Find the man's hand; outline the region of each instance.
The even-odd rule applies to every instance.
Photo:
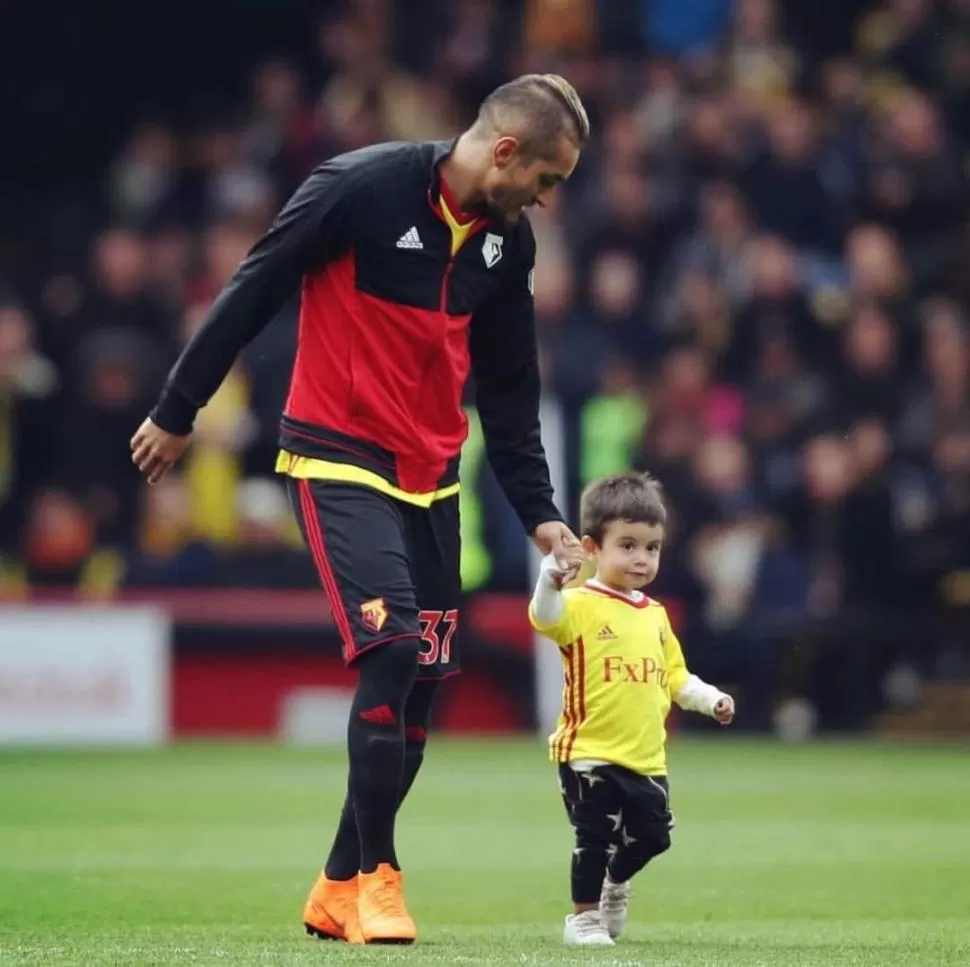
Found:
[[[580,542],[567,525],[558,521],[551,521],[540,524],[531,535],[535,544],[544,555],[551,554],[555,557],[559,569],[562,573],[562,583],[567,583],[575,577],[585,559],[585,553]]]
[[[717,703],[714,707],[714,719],[721,725],[728,725],[732,722],[735,712],[734,700],[731,696],[725,695]]]
[[[186,450],[191,440],[191,434],[181,436],[169,433],[156,425],[150,419],[146,419],[130,441],[133,461],[147,478],[149,484],[154,484],[179,460]]]

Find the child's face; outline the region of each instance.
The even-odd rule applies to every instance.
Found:
[[[655,578],[658,572],[664,535],[663,525],[618,520],[607,523],[602,541],[599,545],[588,535],[583,537],[583,547],[596,564],[598,579],[605,584],[618,590],[630,592],[649,585]]]

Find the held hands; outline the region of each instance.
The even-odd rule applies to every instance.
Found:
[[[542,561],[540,567],[540,582],[546,586],[560,592],[564,587],[570,578],[567,571],[563,569],[552,555],[547,555]]]
[[[558,521],[551,521],[540,524],[532,534],[533,542],[544,555],[552,555],[556,564],[555,570],[547,569],[546,573],[559,589],[576,576],[586,556],[579,540],[565,523]]]
[[[146,419],[130,441],[133,462],[146,477],[149,484],[156,484],[164,475],[183,455],[191,440],[191,434],[181,436],[169,433],[156,425],[150,419]]]
[[[733,720],[735,712],[735,706],[733,698],[728,695],[723,695],[721,699],[715,704],[713,711],[713,716],[718,723],[723,726],[729,725]]]

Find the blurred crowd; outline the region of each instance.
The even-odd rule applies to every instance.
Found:
[[[199,421],[196,446],[181,472],[149,492],[130,465],[127,439],[149,408],[165,372],[220,288],[286,197],[321,158],[378,140],[449,138],[473,117],[478,101],[500,81],[525,70],[559,70],[577,84],[596,133],[575,175],[551,207],[531,215],[538,241],[535,297],[546,388],[565,412],[571,512],[582,484],[601,473],[635,466],[655,472],[666,485],[675,516],[662,590],[684,604],[701,640],[751,639],[780,624],[875,614],[895,627],[922,613],[970,604],[970,0],[898,0],[853,4],[843,49],[829,49],[805,32],[804,6],[772,0],[630,0],[624,4],[585,0],[474,0],[425,6],[358,0],[316,22],[312,61],[275,56],[255,66],[248,100],[185,128],[147,119],[135,128],[103,180],[102,218],[91,227],[85,263],[59,265],[28,284],[0,290],[0,549],[4,588],[71,583],[102,593],[130,585],[314,585],[272,468],[277,420],[291,364],[295,311],[291,304],[247,352]],[[504,589],[526,586],[525,542],[485,468],[471,482],[492,563],[479,583]]]

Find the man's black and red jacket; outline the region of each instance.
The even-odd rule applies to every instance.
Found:
[[[328,160],[307,179],[237,270],[171,372],[151,419],[165,431],[189,433],[197,412],[217,390],[242,348],[266,325],[294,290],[301,289],[298,349],[281,427],[282,450],[347,472],[354,466],[404,499],[454,491],[460,449],[468,431],[461,397],[471,372],[491,466],[528,532],[543,521],[562,519],[555,506],[539,430],[538,409],[540,392],[532,296],[535,238],[524,216],[515,225],[480,219],[454,254],[452,230],[441,207],[439,164],[453,146],[449,143],[390,143],[370,147]]]

